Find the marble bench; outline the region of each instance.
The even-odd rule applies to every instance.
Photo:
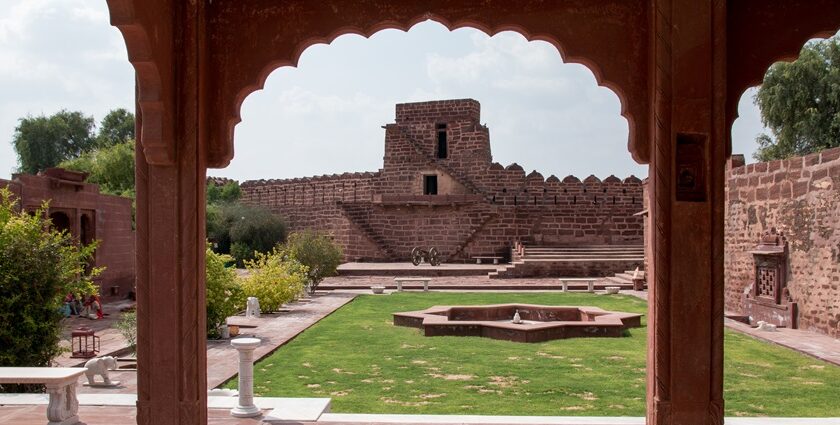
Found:
[[[492,260],[493,264],[497,265],[502,258],[503,257],[493,256],[475,256],[477,257],[472,257],[476,260],[476,264],[482,264],[482,260]]]
[[[559,278],[562,285],[562,292],[568,292],[568,285],[571,283],[587,283],[587,292],[594,293],[594,283],[600,278]]]
[[[87,368],[62,368],[40,367],[0,367],[0,384],[44,384],[49,395],[49,403],[47,409],[48,425],[74,425],[79,423],[78,412],[78,401],[76,395],[76,387],[79,377],[86,372]]]
[[[423,284],[424,291],[428,291],[429,283],[432,279],[431,278],[417,277],[395,277],[394,280],[397,286],[397,291],[400,292],[402,291],[402,286],[405,282],[406,284],[411,283],[422,282]]]

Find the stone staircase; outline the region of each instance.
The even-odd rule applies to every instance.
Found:
[[[507,278],[550,277],[613,277],[626,274],[625,270],[633,270],[637,267],[642,267],[644,262],[644,245],[622,245],[560,246],[556,247],[548,246],[519,246],[512,250],[512,259],[511,264],[500,267],[497,271],[489,273],[490,279]]]
[[[398,258],[396,254],[390,247],[383,236],[378,233],[370,224],[368,219],[370,211],[370,205],[363,203],[352,203],[336,202],[341,211],[349,221],[359,229],[367,238],[373,242],[386,257],[386,259],[393,259]]]
[[[620,272],[612,276],[608,276],[604,278],[604,282],[608,285],[619,286],[623,288],[627,287],[632,288],[633,286],[633,278],[636,271],[634,270],[630,270],[628,271]],[[639,277],[644,279],[645,273],[640,267],[639,272]]]
[[[484,199],[488,199],[488,195],[482,190],[473,184],[471,180],[443,162],[438,158],[430,154],[423,149],[423,143],[417,140],[413,137],[405,126],[397,125],[397,127],[405,140],[407,140],[418,154],[424,156],[430,164],[436,167],[446,173],[459,183],[465,187],[474,194],[481,195]]]
[[[476,234],[490,222],[498,217],[498,213],[494,211],[480,213],[480,223],[472,227],[469,231],[466,238],[457,246],[448,259],[451,261],[459,256],[463,256],[463,258],[468,259],[465,251],[467,247],[473,241]]]

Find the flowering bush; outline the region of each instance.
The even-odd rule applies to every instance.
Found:
[[[244,262],[249,273],[242,281],[242,287],[246,297],[258,297],[261,310],[267,312],[278,311],[283,304],[297,299],[303,292],[306,280],[308,268],[287,255],[281,250],[276,248],[268,253],[261,253],[257,252],[254,260]]]
[[[219,336],[219,326],[225,324],[226,319],[244,308],[245,300],[243,290],[238,281],[234,269],[226,268],[225,264],[231,260],[231,256],[214,253],[208,246],[205,259],[206,267],[206,320],[208,337],[215,338]]]

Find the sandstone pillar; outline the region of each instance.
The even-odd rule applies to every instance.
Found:
[[[651,0],[653,72],[652,111],[651,123],[654,129],[654,145],[651,153],[650,186],[651,239],[653,246],[652,278],[650,282],[647,411],[648,424],[665,425],[723,424],[722,374],[723,362],[723,193],[726,137],[724,130],[726,2],[686,0]]]
[[[172,37],[171,46],[178,54],[172,67],[161,69],[163,80],[174,81],[171,91],[163,93],[161,134],[155,135],[167,149],[167,155],[150,155],[143,130],[144,113],[138,100],[137,112],[136,179],[136,249],[138,329],[138,384],[137,423],[143,425],[202,425],[207,423],[206,342],[204,268],[205,234],[205,183],[206,175],[205,148],[199,136],[202,127],[200,93],[198,17],[204,3],[174,2],[172,15],[168,18]]]

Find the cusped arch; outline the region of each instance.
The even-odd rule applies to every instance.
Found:
[[[731,153],[731,128],[738,116],[738,105],[741,98],[748,89],[761,84],[768,69],[776,62],[791,62],[798,58],[802,48],[809,40],[817,38],[828,38],[840,31],[840,9],[836,4],[836,0],[812,0],[807,2],[762,2],[752,1],[730,2],[727,11],[727,83],[726,118],[727,158]],[[790,26],[789,22],[798,22]]]
[[[272,26],[263,28],[271,18],[251,23],[256,29],[248,32],[265,35],[236,45],[259,46],[256,51],[239,53],[248,59],[240,63],[233,79],[229,73],[221,72],[218,90],[210,96],[221,100],[212,115],[222,120],[210,120],[219,125],[210,132],[209,166],[225,166],[232,157],[234,128],[241,120],[241,105],[248,95],[262,88],[271,72],[282,66],[296,66],[303,52],[312,45],[329,44],[342,35],[355,34],[368,38],[380,31],[387,29],[406,31],[420,22],[431,20],[439,23],[451,31],[466,27],[475,28],[491,36],[503,31],[514,31],[529,41],[544,41],[554,45],[564,62],[581,64],[590,70],[598,84],[613,91],[621,104],[621,115],[628,121],[628,145],[633,156],[638,162],[646,162],[648,157],[646,115],[648,108],[646,71],[647,67],[644,31],[639,32],[637,28],[645,28],[644,6],[616,0],[610,0],[611,7],[585,8],[583,0],[575,0],[566,5],[552,7],[556,15],[546,14],[544,4],[534,1],[525,1],[512,13],[511,6],[493,2],[477,9],[473,3],[457,1],[435,6],[422,5],[385,6],[379,10],[366,10],[364,4],[344,10],[342,6],[330,5],[331,10],[324,10],[328,6],[306,3],[310,17],[322,16],[321,24],[303,25],[316,28],[312,31],[298,30],[286,40],[282,39],[283,30]],[[220,2],[220,15],[232,17],[243,10],[230,2]],[[210,41],[220,43],[240,37],[224,31]],[[609,49],[625,50],[626,61]],[[591,19],[585,29],[576,31],[574,27],[581,26],[587,17]],[[258,43],[258,39],[269,40],[268,45]],[[604,25],[591,25],[600,21],[609,22]],[[229,57],[226,66],[237,61]],[[261,3],[265,0],[253,0],[252,3]],[[598,38],[610,39],[609,44]],[[271,48],[272,43],[283,48]],[[227,21],[229,27],[236,27]]]
[[[247,95],[261,88],[272,71],[283,66],[295,66],[303,51],[314,44],[327,43],[344,34],[357,34],[367,37],[385,29],[407,30],[417,23],[431,19],[452,30],[464,27],[476,28],[491,36],[502,31],[515,31],[530,41],[540,40],[554,45],[565,62],[582,64],[592,72],[598,84],[613,91],[621,102],[621,114],[629,124],[628,147],[637,162],[646,163],[649,157],[648,88],[648,14],[645,2],[628,2],[624,0],[603,0],[596,8],[587,0],[571,0],[549,5],[540,0],[474,2],[466,0],[452,0],[444,2],[344,3],[289,0],[279,7],[275,0],[245,0],[233,2],[210,2],[197,6],[163,1],[107,0],[113,25],[119,28],[125,38],[130,60],[137,72],[138,101],[141,125],[139,137],[149,164],[171,163],[175,151],[176,99],[179,76],[172,73],[176,58],[183,54],[184,44],[177,39],[186,27],[201,26],[208,36],[197,43],[187,43],[203,61],[199,64],[200,98],[199,122],[207,127],[200,129],[209,167],[225,167],[233,157],[233,128],[240,120],[240,106]],[[197,14],[188,9],[198,7]]]

